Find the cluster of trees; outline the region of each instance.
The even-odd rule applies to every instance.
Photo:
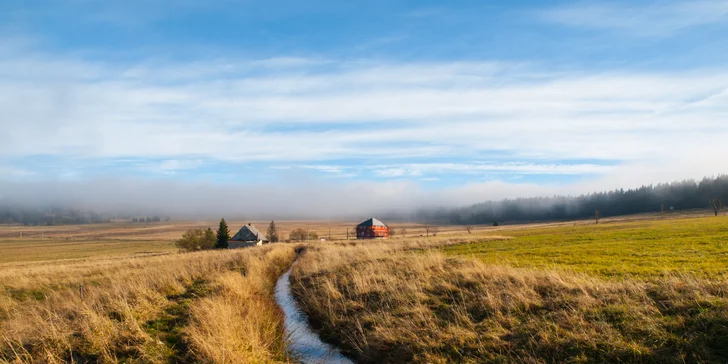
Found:
[[[293,242],[298,242],[312,240],[318,240],[319,238],[318,233],[310,231],[300,228],[298,228],[291,231],[289,235],[289,240]]]
[[[310,231],[306,229],[301,228],[297,228],[292,230],[289,234],[288,242],[298,242],[312,240],[318,240],[319,236],[316,232]],[[281,241],[281,236],[280,231],[274,221],[271,221],[266,231],[266,239],[272,243]]]
[[[211,228],[206,229],[191,229],[184,233],[181,239],[176,242],[176,245],[179,249],[187,251],[196,251],[212,249],[216,247],[217,240],[214,233]]]
[[[92,211],[70,208],[54,206],[55,207],[38,208],[23,206],[16,204],[0,204],[0,224],[44,225],[92,224],[93,223],[104,223],[111,222],[117,218],[125,220],[129,219],[130,215],[106,213],[103,214]],[[134,216],[130,220],[135,223],[142,223],[166,221],[170,221],[170,216],[163,219],[159,216]]]
[[[611,191],[588,194],[575,197],[567,196],[540,197],[486,202],[462,208],[425,210],[417,211],[413,216],[414,220],[466,225],[471,224],[493,224],[504,221],[536,221],[563,220],[595,217],[595,213],[602,217],[651,212],[668,212],[674,210],[709,208],[714,209],[716,216],[724,207],[724,201],[728,201],[728,174],[712,178],[705,178],[700,181],[689,180],[678,182],[644,186],[639,188],[626,190],[622,189]]]
[[[0,205],[0,224],[7,224],[38,225],[82,224],[109,222],[109,218],[97,213],[90,211],[84,211],[77,209],[55,207],[43,209],[39,208],[33,208],[10,205]]]
[[[151,217],[145,216],[147,217],[133,217],[131,221],[133,223],[141,223],[158,222],[162,221],[160,217],[159,216],[155,216]],[[169,218],[165,218],[165,221],[169,221]]]
[[[203,229],[191,229],[184,233],[181,239],[176,242],[176,245],[179,249],[187,251],[195,251],[217,249],[227,249],[230,236],[230,232],[227,223],[223,217],[220,222],[216,233],[211,228]]]

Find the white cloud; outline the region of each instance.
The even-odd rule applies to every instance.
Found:
[[[482,175],[490,173],[536,174],[555,175],[566,175],[605,174],[614,169],[612,166],[591,164],[549,164],[527,163],[520,162],[516,163],[421,163],[405,164],[383,165],[372,166],[368,167],[377,175],[387,177],[403,177],[433,175],[445,175],[455,173],[459,174]]]
[[[7,47],[0,75],[0,153],[6,158],[20,158],[40,154],[86,158],[147,158],[170,160],[157,167],[170,172],[198,166],[201,160],[307,165],[323,173],[351,176],[358,171],[344,170],[328,161],[349,159],[376,160],[380,168],[371,171],[385,177],[424,176],[439,170],[481,174],[503,171],[510,173],[583,174],[623,177],[617,171],[630,173],[652,182],[647,172],[676,179],[723,172],[712,156],[728,153],[728,131],[728,69],[700,69],[677,72],[545,72],[539,66],[493,62],[392,63],[383,61],[350,61],[293,59],[198,61],[187,64],[156,61],[130,65],[112,64],[56,55],[52,57],[23,48]],[[624,170],[587,163],[558,163],[553,160],[618,160],[626,166],[641,166]],[[527,160],[532,162],[479,164],[474,161],[490,160],[492,152],[512,161]],[[462,163],[411,163],[429,158],[467,160]],[[667,174],[646,165],[671,170]]]
[[[724,23],[728,21],[728,2],[721,0],[676,0],[672,1],[664,1],[642,4],[635,2],[584,2],[562,6],[544,11],[541,16],[548,21],[575,27],[597,29],[610,29],[622,31],[635,35],[654,36],[665,36],[691,27],[719,23]]]

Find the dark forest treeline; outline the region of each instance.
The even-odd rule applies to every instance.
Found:
[[[44,225],[83,224],[108,222],[109,218],[97,213],[90,211],[85,211],[69,208],[50,208],[46,209],[22,207],[9,205],[0,205],[0,223],[5,224]]]
[[[564,196],[525,198],[481,203],[461,208],[420,210],[414,214],[414,219],[420,221],[453,224],[491,224],[495,222],[502,222],[564,220],[594,217],[597,210],[602,217],[650,212],[704,208],[712,208],[711,204],[718,199],[724,203],[728,203],[728,175],[722,175],[714,178],[705,178],[698,182],[693,180],[645,186],[635,189],[625,190],[621,189],[607,192],[593,193],[576,197]]]

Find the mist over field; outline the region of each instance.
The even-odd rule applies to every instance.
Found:
[[[305,181],[301,184],[241,185],[217,185],[202,183],[183,183],[171,181],[157,181],[108,179],[88,181],[1,183],[0,208],[46,210],[54,207],[87,210],[112,216],[125,215],[162,215],[180,218],[215,218],[221,216],[250,219],[325,219],[330,220],[357,219],[377,214],[401,220],[437,221],[451,223],[488,223],[504,214],[491,214],[482,221],[463,217],[473,214],[487,202],[488,210],[503,210],[503,200],[513,208],[530,211],[537,214],[511,214],[509,219],[524,220],[583,217],[587,211],[594,210],[594,203],[587,204],[574,199],[579,195],[628,189],[620,187],[598,190],[600,184],[576,184],[568,186],[541,186],[530,184],[511,184],[499,181],[475,184],[450,189],[428,190],[413,182],[401,181],[382,183],[339,183],[328,181]],[[657,190],[641,193],[649,195],[650,203],[644,195],[635,209],[633,201],[626,202],[633,208],[618,210],[624,213],[656,211],[661,204],[678,208],[709,208],[710,199],[718,196],[728,202],[728,177],[720,176],[715,179],[711,178],[672,184],[673,189],[660,183]],[[548,211],[557,208],[565,211],[551,216]],[[565,214],[567,210],[584,210],[577,214]],[[694,191],[700,188],[699,197]]]

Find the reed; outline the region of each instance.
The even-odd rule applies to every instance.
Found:
[[[237,361],[287,361],[282,335],[282,322],[272,297],[271,283],[294,258],[294,246],[277,245],[270,247],[231,251],[216,251],[133,258],[108,258],[84,260],[32,263],[8,267],[0,272],[0,286],[4,290],[0,298],[0,360],[7,362],[147,362],[156,363],[179,361],[231,362],[230,357],[212,355],[208,348],[213,346],[222,353],[229,348]],[[228,325],[256,333],[241,337],[230,330],[211,333],[215,325]],[[83,285],[83,299],[78,288]],[[228,346],[226,340],[237,340]]]

